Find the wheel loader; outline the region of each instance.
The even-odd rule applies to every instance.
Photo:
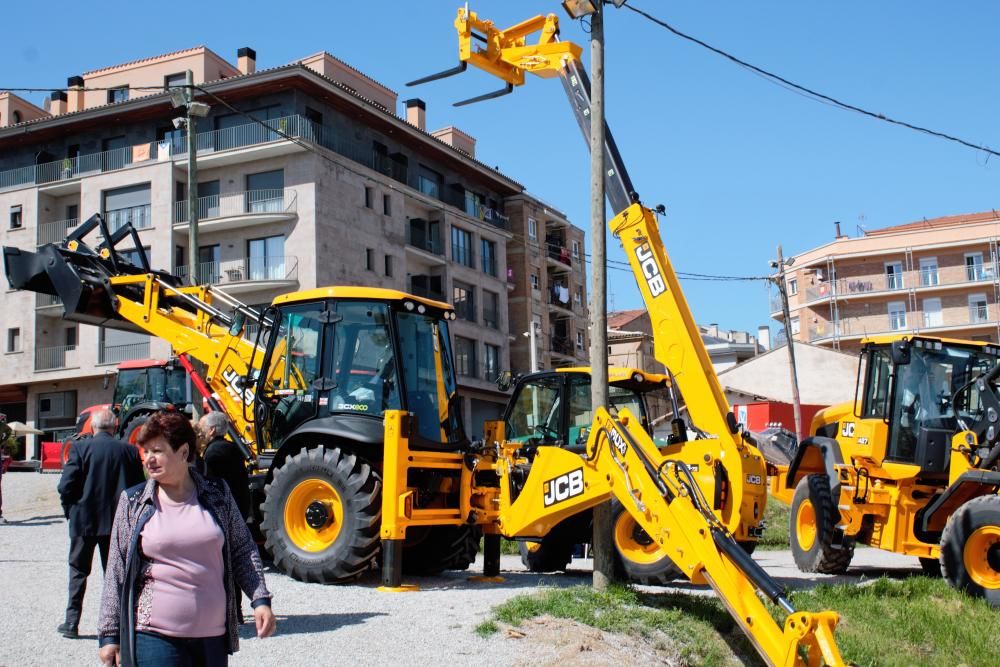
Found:
[[[1000,411],[1000,397],[996,383],[1000,373],[1000,349],[994,344],[917,335],[871,337],[862,342],[855,400],[821,410],[811,421],[810,436],[791,450],[791,457],[770,460],[770,494],[791,505],[790,544],[797,567],[803,571],[834,574],[846,571],[859,544],[917,557],[926,572],[943,577],[956,588],[1000,606]]]

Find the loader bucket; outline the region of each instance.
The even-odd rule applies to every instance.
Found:
[[[69,252],[49,243],[35,252],[12,247],[3,247],[5,273],[11,288],[56,296],[63,302],[65,320],[138,332],[138,327],[117,317],[113,302],[114,296],[109,290],[105,275],[94,263],[92,258],[81,255],[72,255],[74,262],[66,260]]]

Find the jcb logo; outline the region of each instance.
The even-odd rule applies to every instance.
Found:
[[[747,484],[760,486],[762,483],[762,479],[760,475],[750,474],[746,474],[746,480]]]
[[[241,402],[247,405],[252,405],[254,398],[253,391],[249,387],[245,388],[241,388],[243,381],[243,377],[230,366],[223,372],[222,377],[226,384],[226,390],[233,400],[237,402]]]
[[[608,436],[611,443],[621,456],[625,455],[628,449],[628,446],[623,437],[616,429],[612,428],[608,430]]]
[[[850,438],[854,437],[855,427],[855,422],[845,422],[842,427],[841,432],[841,436]]]
[[[582,494],[584,491],[583,470],[580,468],[557,477],[544,483],[543,488],[543,501],[545,508],[554,504]]]
[[[640,264],[643,275],[646,280],[648,286],[652,297],[656,297],[666,291],[666,287],[653,253],[648,243],[645,243],[635,248],[635,254]]]

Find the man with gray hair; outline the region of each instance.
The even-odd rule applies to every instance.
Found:
[[[94,436],[73,442],[58,488],[65,515],[69,521],[70,542],[69,561],[69,591],[65,622],[56,630],[65,637],[76,638],[87,581],[91,569],[95,547],[100,553],[102,566],[106,566],[112,526],[119,497],[125,489],[143,482],[144,476],[137,448],[114,437],[117,418],[112,410],[104,408],[96,411],[92,418]]]
[[[200,420],[197,428],[201,442],[205,445],[203,456],[206,476],[224,480],[228,486],[244,519],[249,519],[251,508],[251,498],[245,457],[236,444],[226,438],[229,422],[225,414],[218,411],[206,413]]]

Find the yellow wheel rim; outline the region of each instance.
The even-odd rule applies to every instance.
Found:
[[[981,587],[991,589],[1000,588],[1000,572],[997,568],[1000,563],[1000,526],[985,526],[977,529],[969,537],[965,544],[963,552],[963,560],[965,568],[972,580]]]
[[[622,512],[615,521],[614,532],[615,544],[622,558],[631,562],[639,564],[654,564],[667,556],[659,549],[657,545],[627,512]]]
[[[808,551],[813,547],[816,537],[816,515],[815,510],[812,504],[809,500],[805,500],[800,504],[796,513],[795,522],[796,539],[799,546],[803,551]]]
[[[293,488],[286,501],[284,509],[284,525],[288,536],[297,548],[310,552],[320,552],[331,546],[337,539],[341,530],[343,518],[343,505],[339,494],[329,482],[311,477],[299,483]]]

